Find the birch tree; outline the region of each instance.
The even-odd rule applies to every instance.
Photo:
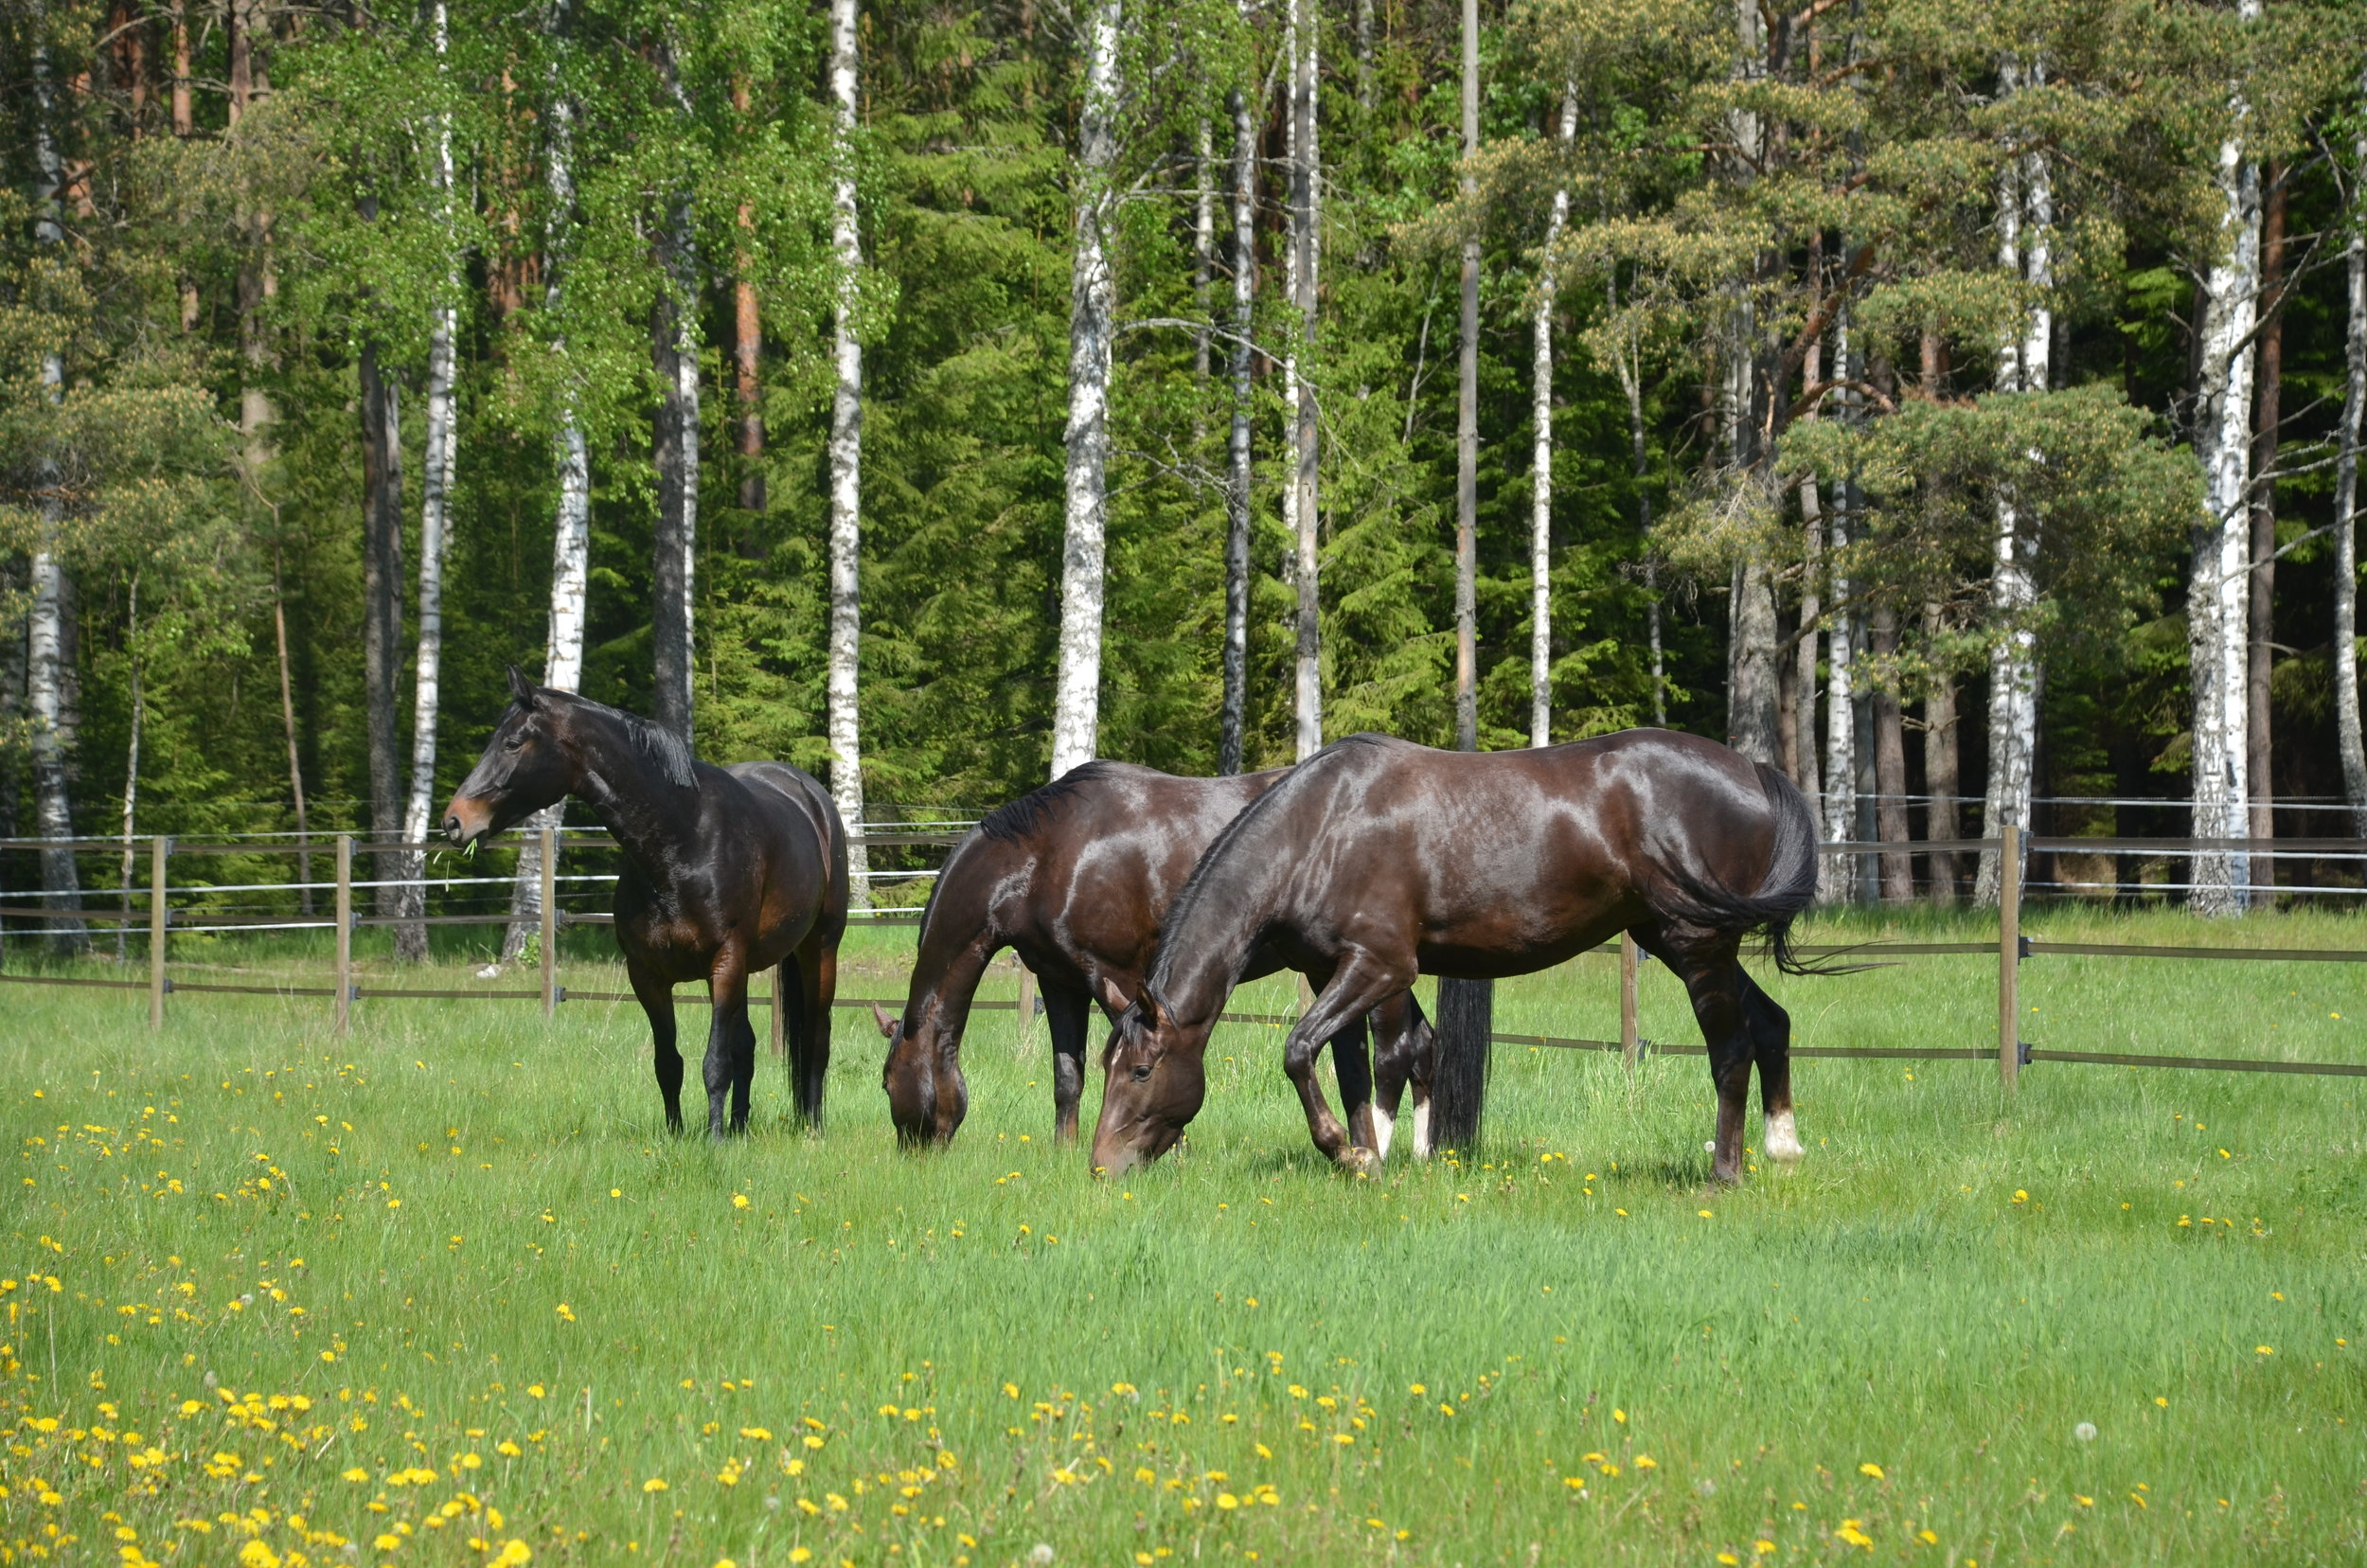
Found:
[[[566,340],[562,332],[553,344],[562,371],[559,424],[553,439],[558,493],[543,686],[572,692],[580,686],[587,614],[589,558],[589,449],[572,382],[565,375]],[[550,216],[544,237],[544,310],[563,322],[576,213],[574,127],[578,108],[561,73],[566,27],[566,0],[554,0],[543,20],[555,52],[543,151]],[[541,911],[541,831],[558,828],[563,812],[563,801],[534,814],[522,824],[521,846],[502,963],[515,962],[538,929]]]
[[[45,454],[37,460],[38,532],[30,561],[26,680],[37,832],[44,839],[63,840],[73,836],[69,766],[74,739],[65,690],[72,650],[65,644],[64,631],[72,587],[62,561],[63,508],[56,459]],[[44,40],[36,44],[32,57],[35,113],[35,238],[37,245],[63,250],[62,199],[64,173],[55,120],[57,110],[49,50]],[[45,845],[40,852],[43,889],[52,908],[80,909],[79,874],[71,848]],[[43,399],[53,407],[64,401],[63,355],[56,346],[46,346],[41,355],[39,372]],[[87,926],[80,918],[62,916],[49,920],[56,943],[77,953],[87,948]]]
[[[1119,34],[1123,20],[1121,0],[1096,0],[1085,16],[1085,73],[1075,189],[1064,521],[1059,633],[1051,771],[1055,779],[1095,756],[1105,579],[1109,390],[1114,289],[1108,253],[1108,226],[1114,210]]]
[[[828,664],[826,675],[831,793],[848,834],[850,880],[856,908],[871,906],[862,774],[859,676],[861,628],[860,565],[863,350],[855,322],[862,255],[853,147],[858,113],[858,0],[831,0],[829,74],[832,103],[832,238],[838,271],[833,328],[834,385],[828,443],[830,527]]]
[[[440,107],[431,122],[435,147],[432,175],[439,201],[448,258],[442,298],[432,310],[427,374],[425,443],[422,458],[418,622],[409,793],[400,834],[409,845],[426,841],[435,804],[436,733],[440,706],[443,628],[442,580],[450,547],[450,505],[456,466],[455,363],[459,288],[452,117],[448,107]],[[396,927],[395,954],[407,962],[428,957],[423,851],[406,850],[401,858],[398,907],[407,923]],[[431,13],[432,45],[437,61],[437,87],[448,90],[448,6],[436,0]]]
[[[2029,830],[2037,739],[2038,677],[2032,613],[2038,597],[2032,566],[2038,551],[2041,520],[2007,484],[1999,486],[1988,605],[1995,628],[1989,659],[1988,769],[1984,809],[1984,837],[1997,839],[2007,825]],[[2053,331],[2053,187],[2048,156],[2042,150],[2008,148],[1996,175],[1999,268],[2019,286],[2020,319],[2000,343],[1996,384],[2001,393],[2044,394],[2050,387]],[[2043,84],[2043,63],[2007,60],[2001,66],[2001,96]],[[2002,895],[1999,851],[1983,851],[1976,876],[1975,902],[1993,906]]]
[[[2203,281],[2192,441],[2206,480],[2203,513],[2192,534],[2187,616],[2192,717],[2192,831],[2199,838],[2242,838],[2248,829],[2249,762],[2245,690],[2250,552],[2251,453],[2253,372],[2251,346],[2257,308],[2261,204],[2258,163],[2248,142],[2251,111],[2240,83],[2230,92],[2230,126],[2218,148],[2215,175],[2218,197],[2217,227]],[[2248,903],[2249,857],[2226,850],[2207,850],[2193,859],[2191,906],[2201,914],[2239,914]],[[2261,0],[2238,0],[2239,20],[2256,23]]]
[[[1219,772],[1229,776],[1243,771],[1246,714],[1247,640],[1250,586],[1253,385],[1251,340],[1255,326],[1256,154],[1257,128],[1246,91],[1237,84],[1227,96],[1234,134],[1231,192],[1233,307],[1228,365],[1232,388],[1232,415],[1228,444],[1226,497],[1227,516],[1224,583],[1225,610],[1219,759]],[[1247,30],[1249,0],[1242,0],[1242,24]]]
[[[1531,562],[1531,745],[1541,747],[1551,743],[1552,668],[1551,568],[1551,512],[1554,473],[1553,431],[1553,337],[1557,278],[1551,258],[1570,211],[1567,185],[1556,186],[1542,249],[1547,262],[1540,272],[1533,330],[1532,402],[1533,426]],[[1565,82],[1557,135],[1566,146],[1575,139],[1577,101],[1575,82]]]
[[[2358,667],[2357,596],[2357,519],[2362,421],[2367,419],[2367,120],[2363,120],[2353,143],[2347,206],[2349,230],[2344,251],[2347,294],[2345,344],[2345,391],[2340,419],[2334,509],[2333,672],[2340,761],[2356,835],[2367,837],[2367,745],[2362,744]],[[2367,76],[2359,85],[2361,102],[2367,102]]]
[[[1297,759],[1305,760],[1323,747],[1318,511],[1319,413],[1314,368],[1320,236],[1320,159],[1318,151],[1319,18],[1315,0],[1291,0],[1291,163],[1292,295],[1300,316],[1300,350],[1306,358],[1292,376],[1295,406],[1293,495],[1296,607],[1294,672]]]

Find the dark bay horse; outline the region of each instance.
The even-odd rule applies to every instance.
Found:
[[[1348,737],[1301,764],[1233,822],[1201,858],[1169,915],[1148,972],[1105,1051],[1105,1101],[1094,1142],[1093,1166],[1113,1174],[1169,1149],[1204,1098],[1203,1051],[1214,1021],[1253,953],[1271,951],[1321,985],[1321,996],[1288,1039],[1285,1064],[1312,1120],[1331,1117],[1310,1068],[1319,1042],[1344,1021],[1409,989],[1419,972],[1484,980],[1544,970],[1627,930],[1685,983],[1706,1042],[1718,1101],[1714,1179],[1739,1179],[1747,1088],[1754,1060],[1760,1074],[1769,1156],[1799,1156],[1789,1082],[1789,1018],[1740,967],[1737,948],[1747,933],[1766,931],[1780,967],[1800,973],[1787,942],[1789,923],[1814,894],[1816,829],[1804,795],[1782,775],[1709,739],[1644,729],[1555,747],[1472,755],[1437,751],[1382,736]]]
[[[776,965],[775,1006],[784,1008],[796,1111],[811,1127],[821,1126],[838,945],[847,923],[848,882],[845,834],[827,789],[799,769],[768,761],[719,767],[697,761],[677,736],[648,721],[561,690],[533,687],[514,667],[508,671],[513,699],[479,760],[448,805],[443,830],[455,846],[475,843],[571,794],[587,802],[626,854],[614,902],[614,933],[653,1034],[655,1069],[669,1128],[680,1131],[683,1062],[677,1048],[672,987],[683,982],[705,982],[713,1008],[704,1068],[710,1136],[735,1132],[746,1131],[756,1046],[747,1014],[749,974]]]
[[[1098,1000],[1113,1017],[1140,989],[1166,912],[1201,853],[1234,817],[1285,776],[1285,769],[1222,778],[1181,777],[1121,762],[1093,761],[990,813],[954,847],[925,909],[907,1001],[899,1020],[874,1009],[891,1046],[882,1074],[893,1120],[906,1142],[949,1141],[962,1121],[969,1102],[957,1057],[974,994],[990,958],[1011,947],[1041,982],[1053,1043],[1056,1139],[1073,1139],[1077,1132],[1090,1007]],[[1361,1147],[1385,1157],[1390,1129],[1409,1078],[1415,1086],[1416,1152],[1426,1154],[1431,1038],[1417,1005],[1408,995],[1387,999],[1373,1019],[1381,1042],[1377,1107],[1362,1011],[1342,1024],[1333,1041],[1334,1063]],[[1261,953],[1245,963],[1244,979],[1282,968],[1279,957]],[[1333,1159],[1352,1157],[1334,1123],[1331,1142],[1317,1129],[1318,1145]]]

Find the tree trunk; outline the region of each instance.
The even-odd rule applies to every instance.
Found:
[[[661,394],[652,431],[656,498],[652,573],[653,719],[689,745],[694,743],[695,672],[694,613],[700,463],[700,294],[691,193],[683,189],[668,193],[656,241],[661,275],[652,308],[652,363]],[[657,52],[661,77],[675,101],[677,120],[687,126],[691,108],[682,88],[672,41],[661,35]]]
[[[1106,250],[1105,227],[1114,213],[1112,169],[1115,159],[1121,0],[1095,0],[1085,27],[1085,85],[1078,123],[1078,163],[1073,262],[1060,629],[1051,771],[1056,779],[1095,755],[1105,582],[1108,405],[1114,288]]]
[[[1255,227],[1257,132],[1245,91],[1237,87],[1228,97],[1234,134],[1232,205],[1233,334],[1228,362],[1233,401],[1228,454],[1225,611],[1219,765],[1220,774],[1231,775],[1243,772],[1246,710],[1246,655],[1251,543],[1252,426],[1252,350],[1256,261]]]
[[[1958,751],[1956,686],[1950,674],[1944,668],[1935,671],[1934,682],[1925,700],[1923,750],[1926,792],[1928,796],[1926,837],[1931,840],[1953,840],[1961,835],[1959,802],[1961,784]],[[1938,851],[1928,856],[1933,898],[1946,903],[1957,896],[1960,877],[1959,861],[1954,851]],[[1928,603],[1923,615],[1926,646],[1936,650],[1944,626],[1939,605]]]
[[[116,930],[116,962],[125,961],[130,917],[133,851],[142,735],[144,721],[143,664],[139,643],[138,597],[139,577],[135,571],[129,583],[125,639],[130,667],[129,699],[130,718],[122,805],[119,917]]]
[[[1828,575],[1834,603],[1826,613],[1828,639],[1823,832],[1828,844],[1856,839],[1857,806],[1855,785],[1857,775],[1853,625],[1857,615],[1846,608],[1852,590],[1850,580],[1837,565]],[[1826,902],[1845,902],[1853,897],[1854,857],[1843,853],[1828,854],[1820,869],[1818,899]],[[1839,494],[1828,526],[1829,545],[1836,555],[1847,543],[1845,494]]]
[[[1873,688],[1871,700],[1877,792],[1876,815],[1878,839],[1885,845],[1905,845],[1910,841],[1903,718],[1895,673],[1899,638],[1895,610],[1880,603],[1870,614],[1869,635],[1872,653],[1880,664],[1881,683]],[[1880,900],[1885,903],[1901,905],[1912,902],[1914,895],[1912,855],[1903,848],[1895,852],[1886,849],[1880,856]]]
[[[73,837],[70,764],[74,746],[73,706],[66,690],[75,651],[67,635],[72,587],[60,556],[64,509],[58,492],[61,478],[55,460],[44,452],[37,462],[38,530],[30,565],[31,602],[27,623],[27,687],[37,837],[61,840]],[[56,111],[48,50],[37,45],[32,57],[35,99],[36,243],[64,248],[61,204],[65,174],[52,122]],[[80,910],[79,874],[72,848],[48,845],[40,851],[43,888],[51,908]],[[88,948],[87,925],[78,917],[53,917],[48,925],[58,949],[79,954]],[[40,370],[44,396],[53,407],[63,402],[62,358],[52,348],[44,350]]]
[[[1319,412],[1314,371],[1320,237],[1320,159],[1318,151],[1319,20],[1315,0],[1291,0],[1294,9],[1291,111],[1295,135],[1290,177],[1294,270],[1292,297],[1300,315],[1302,362],[1297,379],[1294,440],[1295,584],[1297,597],[1294,672],[1297,758],[1304,761],[1323,745],[1319,579]]]
[[[307,805],[303,783],[293,689],[292,670],[279,546],[275,540],[273,586],[275,629],[283,724],[296,832],[297,866],[300,912],[309,918],[314,910]]]
[[[2260,199],[2259,172],[2244,136],[2250,116],[2239,87],[2234,95],[2239,129],[2219,147],[2216,171],[2220,211],[2216,249],[2203,283],[2192,440],[2205,477],[2204,513],[2193,532],[2187,615],[2192,703],[2192,832],[2198,838],[2239,838],[2247,834],[2250,785],[2245,685],[2249,584],[2252,364],[2251,346],[2258,296]],[[2224,850],[2205,850],[2192,858],[2190,907],[2209,915],[2239,913],[2246,905],[2250,877],[2247,856]],[[2239,0],[2238,16],[2249,23],[2260,17],[2260,0]]]
[[[2035,633],[2030,624],[2038,597],[2033,574],[2041,522],[2006,486],[1999,487],[1989,599],[1992,617],[1989,707],[1989,762],[1984,810],[1984,837],[1996,840],[2008,823],[2027,832],[2031,826],[2032,772],[2036,747],[2038,678]],[[1998,383],[2000,392],[2039,394],[2050,387],[2053,333],[2051,170],[2044,153],[2031,151],[2005,160],[1999,170],[1997,198],[2000,265],[2022,286],[2031,304],[2017,328],[2000,346]],[[1984,850],[1976,877],[1975,901],[1989,906],[2001,897],[1999,854]],[[2042,81],[2039,70],[2008,62],[2002,71],[2009,91]]]
[[[2270,687],[2273,648],[2273,596],[2276,573],[2276,506],[2275,474],[2281,418],[2282,340],[2287,205],[2286,169],[2274,162],[2266,168],[2262,249],[2261,298],[2268,314],[2259,330],[2251,517],[2247,657],[2248,834],[2256,841],[2274,838]],[[2276,863],[2269,855],[2251,856],[2251,885],[2256,902],[2272,902]]]
[[[188,23],[189,0],[173,0],[172,20],[173,70],[169,111],[172,134],[184,140],[194,134],[191,45]],[[179,283],[181,330],[186,332],[195,331],[200,312],[200,301],[195,278],[184,273]]]
[[[740,510],[759,514],[767,510],[767,484],[763,465],[765,432],[761,404],[762,387],[760,373],[762,324],[758,296],[749,272],[754,259],[744,249],[738,258],[735,280],[733,349],[739,456],[742,464],[737,498]],[[751,114],[751,96],[744,75],[734,81],[734,106],[743,119]],[[753,237],[755,225],[753,204],[741,203],[736,219],[743,236]],[[752,557],[762,547],[752,538],[742,546]]]
[[[833,244],[838,272],[832,340],[835,373],[828,451],[830,523],[829,560],[830,609],[828,678],[828,719],[832,794],[847,835],[851,896],[856,908],[872,907],[864,817],[860,726],[862,349],[855,320],[862,255],[853,145],[859,109],[858,0],[832,0],[830,76],[833,108]]]
[[[401,664],[402,486],[398,383],[381,372],[378,343],[365,339],[360,349],[359,381],[363,445],[365,695],[370,795],[370,834],[381,846],[373,861],[380,882],[375,902],[382,917],[401,914],[400,889],[394,885],[408,858],[390,846],[400,836],[402,809],[397,707]]]
[[[427,841],[435,801],[442,633],[441,588],[450,544],[449,511],[456,464],[454,375],[460,279],[454,256],[444,279],[444,300],[434,309],[430,335],[418,577],[418,604],[410,785],[401,835],[408,844]],[[405,850],[398,903],[406,923],[394,928],[397,959],[418,963],[428,958],[424,851]],[[453,212],[454,167],[449,118],[437,117],[436,185],[442,204],[446,245],[456,243]],[[437,0],[431,12],[433,42],[440,63],[448,48],[448,7]]]
[[[588,447],[571,386],[564,390],[554,449],[559,489],[543,686],[573,692],[580,685],[588,597]],[[562,310],[573,245],[576,190],[573,180],[573,127],[577,105],[562,92],[553,92],[545,134],[544,174],[552,202],[544,247],[545,312],[557,316]],[[538,934],[542,909],[540,832],[558,829],[565,809],[562,801],[537,812],[520,824],[521,844],[501,963],[514,963]],[[555,0],[544,23],[555,45],[563,45],[566,22],[565,0]],[[562,335],[555,345],[562,355],[567,347]],[[551,86],[561,85],[555,69]]]
[[[1541,254],[1538,306],[1534,323],[1532,418],[1534,435],[1531,536],[1531,745],[1551,744],[1552,679],[1551,559],[1551,514],[1554,473],[1553,429],[1553,330],[1557,290],[1553,253],[1568,218],[1569,195],[1566,187],[1556,187]],[[1577,105],[1574,81],[1565,83],[1558,135],[1566,147],[1574,138]]]
[[[1462,119],[1463,155],[1459,181],[1467,228],[1461,248],[1455,563],[1455,712],[1457,747],[1467,751],[1477,750],[1476,652],[1476,538],[1478,425],[1478,350],[1481,247],[1477,225],[1480,78],[1480,43],[1477,0],[1462,0]]]
[[[1643,547],[1651,685],[1655,724],[1666,726],[1665,684],[1657,566],[1650,541],[1652,521],[1649,495],[1645,484],[1649,471],[1641,382],[1642,373],[1640,343],[1632,331],[1615,364],[1628,407],[1632,477],[1636,486],[1639,534]]]
[[[2367,744],[2362,743],[2357,650],[2357,574],[2356,527],[2362,422],[2367,420],[2367,234],[2360,225],[2367,213],[2360,182],[2367,181],[2367,128],[2362,128],[2353,145],[2351,224],[2345,258],[2348,291],[2345,394],[2340,416],[2335,493],[2334,618],[2332,654],[2339,749],[2345,793],[2351,809],[2354,834],[2367,838]],[[2367,77],[2361,78],[2360,96],[2367,98]]]
[[[1798,729],[1796,783],[1812,802],[1819,799],[1823,792],[1816,717],[1817,711],[1819,625],[1824,614],[1820,579],[1824,567],[1824,529],[1821,500],[1816,480],[1812,475],[1800,484],[1798,497],[1802,512],[1804,555],[1798,639],[1794,653],[1795,723]]]

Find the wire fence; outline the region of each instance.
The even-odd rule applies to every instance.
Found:
[[[150,1026],[162,1028],[169,996],[184,993],[329,999],[338,1033],[349,1030],[353,1005],[362,1000],[539,1002],[546,1019],[568,1001],[615,1003],[633,1000],[629,992],[563,989],[557,977],[559,935],[564,927],[612,924],[613,915],[560,907],[562,887],[587,891],[614,882],[614,872],[558,872],[561,851],[615,850],[587,833],[542,831],[531,908],[436,915],[364,915],[353,902],[357,891],[518,886],[513,876],[355,878],[357,854],[421,854],[430,845],[367,842],[339,834],[322,850],[282,842],[181,844],[165,837],[149,838],[146,885],[120,887],[115,911],[23,902],[0,905],[0,919],[39,919],[47,931],[18,935],[53,943],[96,923],[145,930],[146,979],[0,971],[0,984],[148,992]],[[2028,839],[2009,825],[1996,840],[1956,840],[1922,846],[1934,852],[1993,856],[1997,871],[1999,935],[1996,943],[1888,941],[1801,946],[1800,954],[1854,967],[1877,967],[1920,958],[1993,954],[1998,964],[1998,1044],[1995,1050],[1938,1047],[1795,1047],[1801,1059],[1994,1060],[2009,1094],[2024,1066],[2041,1062],[2367,1078],[2367,1064],[2090,1052],[2041,1048],[2020,1039],[2020,975],[2028,959],[2056,954],[2139,960],[2367,964],[2367,950],[2264,948],[2053,941],[2021,935],[2025,860],[2079,840]],[[357,983],[351,940],[359,929],[402,925],[531,925],[539,983],[533,987],[447,989]],[[241,984],[198,980],[170,972],[169,958],[172,935],[326,930],[334,934],[334,957],[325,984]],[[1519,1033],[1493,1033],[1495,1043],[1618,1053],[1630,1064],[1651,1054],[1703,1055],[1703,1046],[1654,1042],[1639,1032],[1637,994],[1641,953],[1630,935],[1619,937],[1620,1039],[1612,1041]],[[171,882],[168,874],[174,857],[240,854],[306,855],[327,853],[336,873],[329,882]],[[2171,855],[2218,851],[2367,860],[2367,840],[2278,841],[2124,841]],[[328,893],[330,911],[313,918],[224,913],[208,900],[264,892]],[[1020,1001],[974,1001],[975,1009],[1022,1011],[1023,1025],[1039,1011],[1032,976],[1023,971]],[[893,830],[908,844],[942,846],[957,841],[957,823]],[[1845,858],[1896,854],[1895,843],[1823,845],[1821,853]],[[121,841],[0,841],[0,849],[80,847],[95,844],[120,854]],[[1227,1012],[1223,1022],[1289,1027],[1297,1015]],[[860,918],[877,925],[917,925],[917,911],[873,911]],[[901,1007],[901,997],[837,997],[838,1007]],[[751,993],[749,1006],[772,1011],[771,995]],[[776,1051],[782,1045],[783,1020],[774,1013],[772,1031]]]

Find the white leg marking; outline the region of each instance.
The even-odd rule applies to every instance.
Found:
[[[1764,1149],[1770,1158],[1780,1160],[1796,1160],[1803,1157],[1804,1149],[1797,1133],[1793,1111],[1788,1109],[1766,1115],[1764,1129]]]
[[[1385,1162],[1392,1140],[1395,1117],[1377,1103],[1371,1108],[1376,1146],[1374,1152],[1378,1160]]]
[[[1416,1158],[1428,1159],[1433,1152],[1430,1125],[1431,1102],[1427,1094],[1416,1096],[1414,1112],[1414,1151]]]

